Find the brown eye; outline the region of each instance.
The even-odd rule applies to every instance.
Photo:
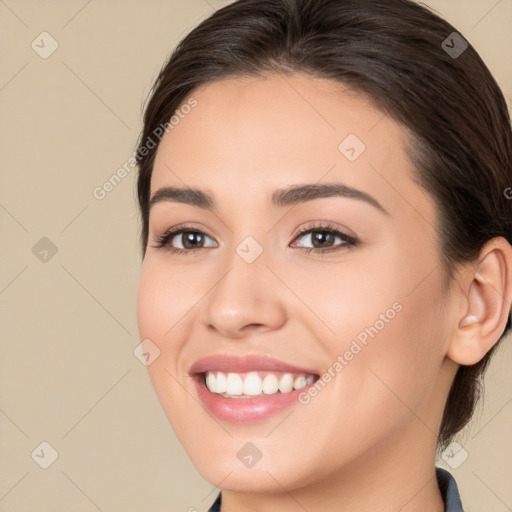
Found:
[[[295,240],[303,239],[307,245],[301,244],[294,245],[308,250],[309,251],[324,252],[334,251],[338,249],[353,247],[358,244],[358,240],[331,226],[317,226],[319,227],[308,228],[301,231],[295,238]],[[338,244],[335,240],[339,240]]]
[[[188,228],[188,229],[184,226],[180,226],[167,231],[162,236],[158,237],[155,248],[166,248],[171,252],[188,253],[193,252],[194,250],[217,246],[213,239],[200,230]]]
[[[181,239],[182,246],[186,249],[193,249],[198,247],[202,247],[204,243],[204,234],[200,232],[196,231],[182,231],[177,237],[176,234],[173,238]]]

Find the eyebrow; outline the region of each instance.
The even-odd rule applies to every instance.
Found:
[[[390,215],[388,211],[372,196],[365,192],[348,186],[341,183],[327,183],[323,184],[310,184],[294,185],[284,188],[276,190],[272,195],[272,203],[274,207],[279,208],[295,205],[320,198],[337,197],[341,197],[359,200],[371,205],[386,215]],[[181,187],[169,186],[158,189],[150,199],[149,208],[160,202],[179,202],[206,209],[215,209],[215,202],[211,194],[197,188]]]

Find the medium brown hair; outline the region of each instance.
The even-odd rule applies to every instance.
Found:
[[[142,221],[141,237],[143,258],[147,247],[151,174],[158,143],[148,150],[147,142],[156,128],[167,123],[184,100],[198,86],[221,79],[279,73],[305,72],[315,77],[331,79],[363,93],[381,110],[405,127],[411,136],[412,145],[406,149],[413,166],[414,179],[434,198],[440,220],[438,226],[442,267],[448,282],[457,264],[474,260],[485,242],[496,236],[503,236],[512,244],[512,209],[504,191],[512,184],[512,133],[507,105],[498,85],[475,49],[446,21],[425,7],[408,0],[239,0],[217,11],[198,25],[179,43],[162,68],[152,89],[144,114],[144,124],[137,151],[138,169],[138,197]],[[479,396],[485,370],[497,343],[478,364],[459,367],[448,397],[437,443],[443,448],[470,420]],[[502,339],[510,328],[510,315],[508,321]]]

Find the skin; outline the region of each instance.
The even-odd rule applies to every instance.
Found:
[[[435,448],[444,404],[458,364],[473,364],[482,358],[503,332],[511,298],[511,247],[503,238],[495,238],[483,248],[479,258],[458,269],[455,280],[445,287],[441,270],[435,207],[431,197],[412,180],[412,166],[405,153],[408,132],[358,93],[332,81],[299,74],[220,80],[194,90],[197,106],[163,137],[157,152],[151,184],[151,194],[165,186],[191,186],[211,193],[217,206],[210,210],[178,202],[162,201],[152,207],[149,220],[149,241],[140,277],[138,316],[141,339],[150,338],[162,352],[147,370],[171,425],[202,477],[223,490],[223,512],[262,511],[412,512],[445,510],[434,473]],[[403,309],[306,405],[298,404],[264,421],[243,425],[216,420],[199,404],[188,370],[198,358],[215,354],[247,355],[262,354],[324,374],[356,337],[398,301]],[[388,214],[359,199],[340,197],[321,198],[282,208],[272,207],[270,197],[276,188],[317,182],[342,183],[370,194],[387,210]],[[210,246],[180,254],[153,247],[165,230],[184,222],[205,233]],[[337,239],[332,242],[338,251],[306,253],[304,247],[313,247],[309,234],[295,239],[297,228],[326,224],[323,220],[360,241],[354,248]],[[339,142],[353,132],[367,147],[353,163],[338,150]],[[250,265],[235,250],[246,236],[253,236],[264,252]],[[253,468],[245,468],[236,454],[250,440],[263,455]],[[460,321],[473,314],[478,320],[465,327]],[[178,248],[183,241],[180,234],[171,241]]]

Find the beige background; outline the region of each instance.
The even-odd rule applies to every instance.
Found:
[[[152,389],[145,367],[132,355],[138,340],[135,299],[140,264],[134,171],[101,201],[93,198],[92,189],[103,184],[132,155],[140,126],[143,101],[164,59],[182,36],[224,2],[211,0],[123,1],[0,1],[0,222],[2,235],[0,277],[2,341],[0,365],[0,512],[70,512],[141,512],[206,510],[216,494],[215,488],[201,479],[177,442]],[[512,347],[509,339],[489,369],[485,405],[469,430],[458,440],[470,456],[459,468],[450,470],[456,476],[467,512],[503,512],[512,510]],[[512,0],[450,1],[432,0],[428,4],[452,22],[479,51],[509,99],[512,95],[510,52],[512,45]],[[60,454],[48,470],[38,466],[30,454],[45,440]],[[45,60],[30,46],[43,30],[49,32],[60,46]],[[45,236],[58,248],[56,254],[48,253],[46,263],[31,249]],[[414,467],[415,460],[403,460],[404,464]]]

